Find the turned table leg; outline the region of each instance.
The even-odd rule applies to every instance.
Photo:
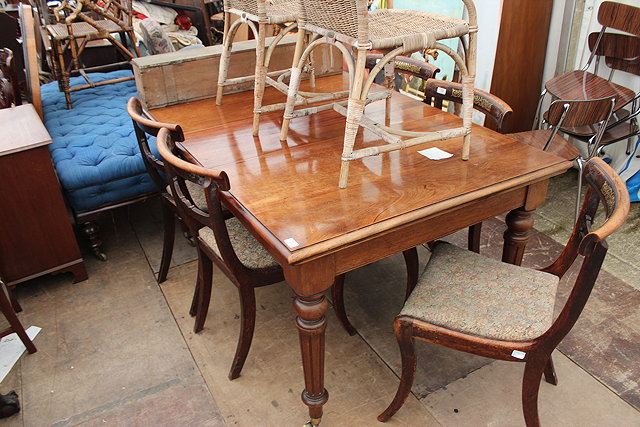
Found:
[[[525,247],[529,239],[529,233],[533,226],[533,214],[536,210],[526,210],[522,207],[509,212],[506,217],[506,224],[508,227],[504,234],[504,244],[502,257],[501,261],[517,265],[521,265],[524,253]]]
[[[299,333],[305,382],[305,389],[302,393],[302,400],[309,408],[310,421],[307,425],[317,426],[321,421],[323,406],[328,401],[328,393],[324,386],[325,331],[327,322],[325,315],[328,303],[324,295],[317,294],[309,297],[297,295],[293,305],[297,315],[296,323]]]

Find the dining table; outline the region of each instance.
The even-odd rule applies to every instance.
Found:
[[[462,161],[462,137],[437,141],[352,162],[347,188],[339,189],[338,185],[345,121],[343,116],[332,110],[292,119],[287,141],[279,141],[282,111],[262,115],[260,136],[252,136],[253,92],[227,94],[221,107],[210,99],[155,109],[150,112],[160,121],[180,124],[185,132],[184,148],[205,167],[226,172],[230,182],[230,190],[219,193],[223,203],[265,247],[283,269],[286,281],[296,294],[293,304],[301,351],[305,387],[301,399],[307,405],[311,424],[319,425],[329,394],[324,385],[325,336],[328,302],[324,294],[337,276],[392,255],[437,239],[506,212],[502,261],[521,264],[536,209],[544,203],[550,178],[565,172],[573,164],[563,159],[481,126],[472,126],[470,160]],[[411,131],[432,131],[461,126],[461,118],[395,91],[391,100],[390,124]],[[347,78],[340,74],[317,79],[316,91],[332,91],[349,85]],[[374,102],[366,107],[367,115],[375,120],[385,121],[384,102]],[[376,136],[360,128],[356,149],[381,143]],[[434,147],[448,153],[450,157],[434,161],[420,151]],[[285,96],[268,87],[263,105],[285,101]]]

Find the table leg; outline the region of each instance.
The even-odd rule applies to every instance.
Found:
[[[533,226],[533,214],[536,210],[526,210],[522,207],[509,212],[506,217],[506,223],[508,227],[504,234],[504,244],[502,257],[502,261],[513,264],[518,265],[522,263],[525,247],[529,239],[529,233]]]
[[[296,323],[299,333],[305,382],[305,389],[302,393],[302,400],[309,407],[310,421],[306,424],[317,426],[321,421],[323,405],[328,401],[328,393],[324,387],[325,330],[327,321],[325,315],[328,306],[328,302],[323,294],[318,294],[311,296],[304,296],[296,295],[293,305],[297,316]]]

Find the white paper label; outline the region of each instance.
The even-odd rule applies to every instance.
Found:
[[[284,243],[290,248],[294,248],[300,245],[298,243],[295,239],[291,238],[288,238],[284,240]]]
[[[518,359],[524,359],[526,355],[526,353],[518,350],[513,350],[511,356]]]
[[[441,87],[438,87],[436,90],[437,93],[445,95],[446,93],[446,89]]]
[[[427,149],[418,151],[418,153],[432,160],[439,160],[449,158],[453,156],[454,155],[438,148],[433,147]]]

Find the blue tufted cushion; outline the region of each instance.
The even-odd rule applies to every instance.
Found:
[[[120,201],[157,191],[147,174],[137,143],[130,118],[126,111],[126,104],[129,98],[137,94],[134,80],[82,90],[71,94],[74,109],[67,110],[64,95],[59,89],[56,82],[43,85],[41,90],[43,105],[44,121],[53,141],[49,148],[60,182],[75,210],[90,210],[106,204]],[[132,75],[128,69],[106,73],[93,73],[88,75],[95,82]],[[76,77],[71,79],[71,86],[84,84],[84,78]],[[158,156],[154,140],[150,140],[152,152]]]

